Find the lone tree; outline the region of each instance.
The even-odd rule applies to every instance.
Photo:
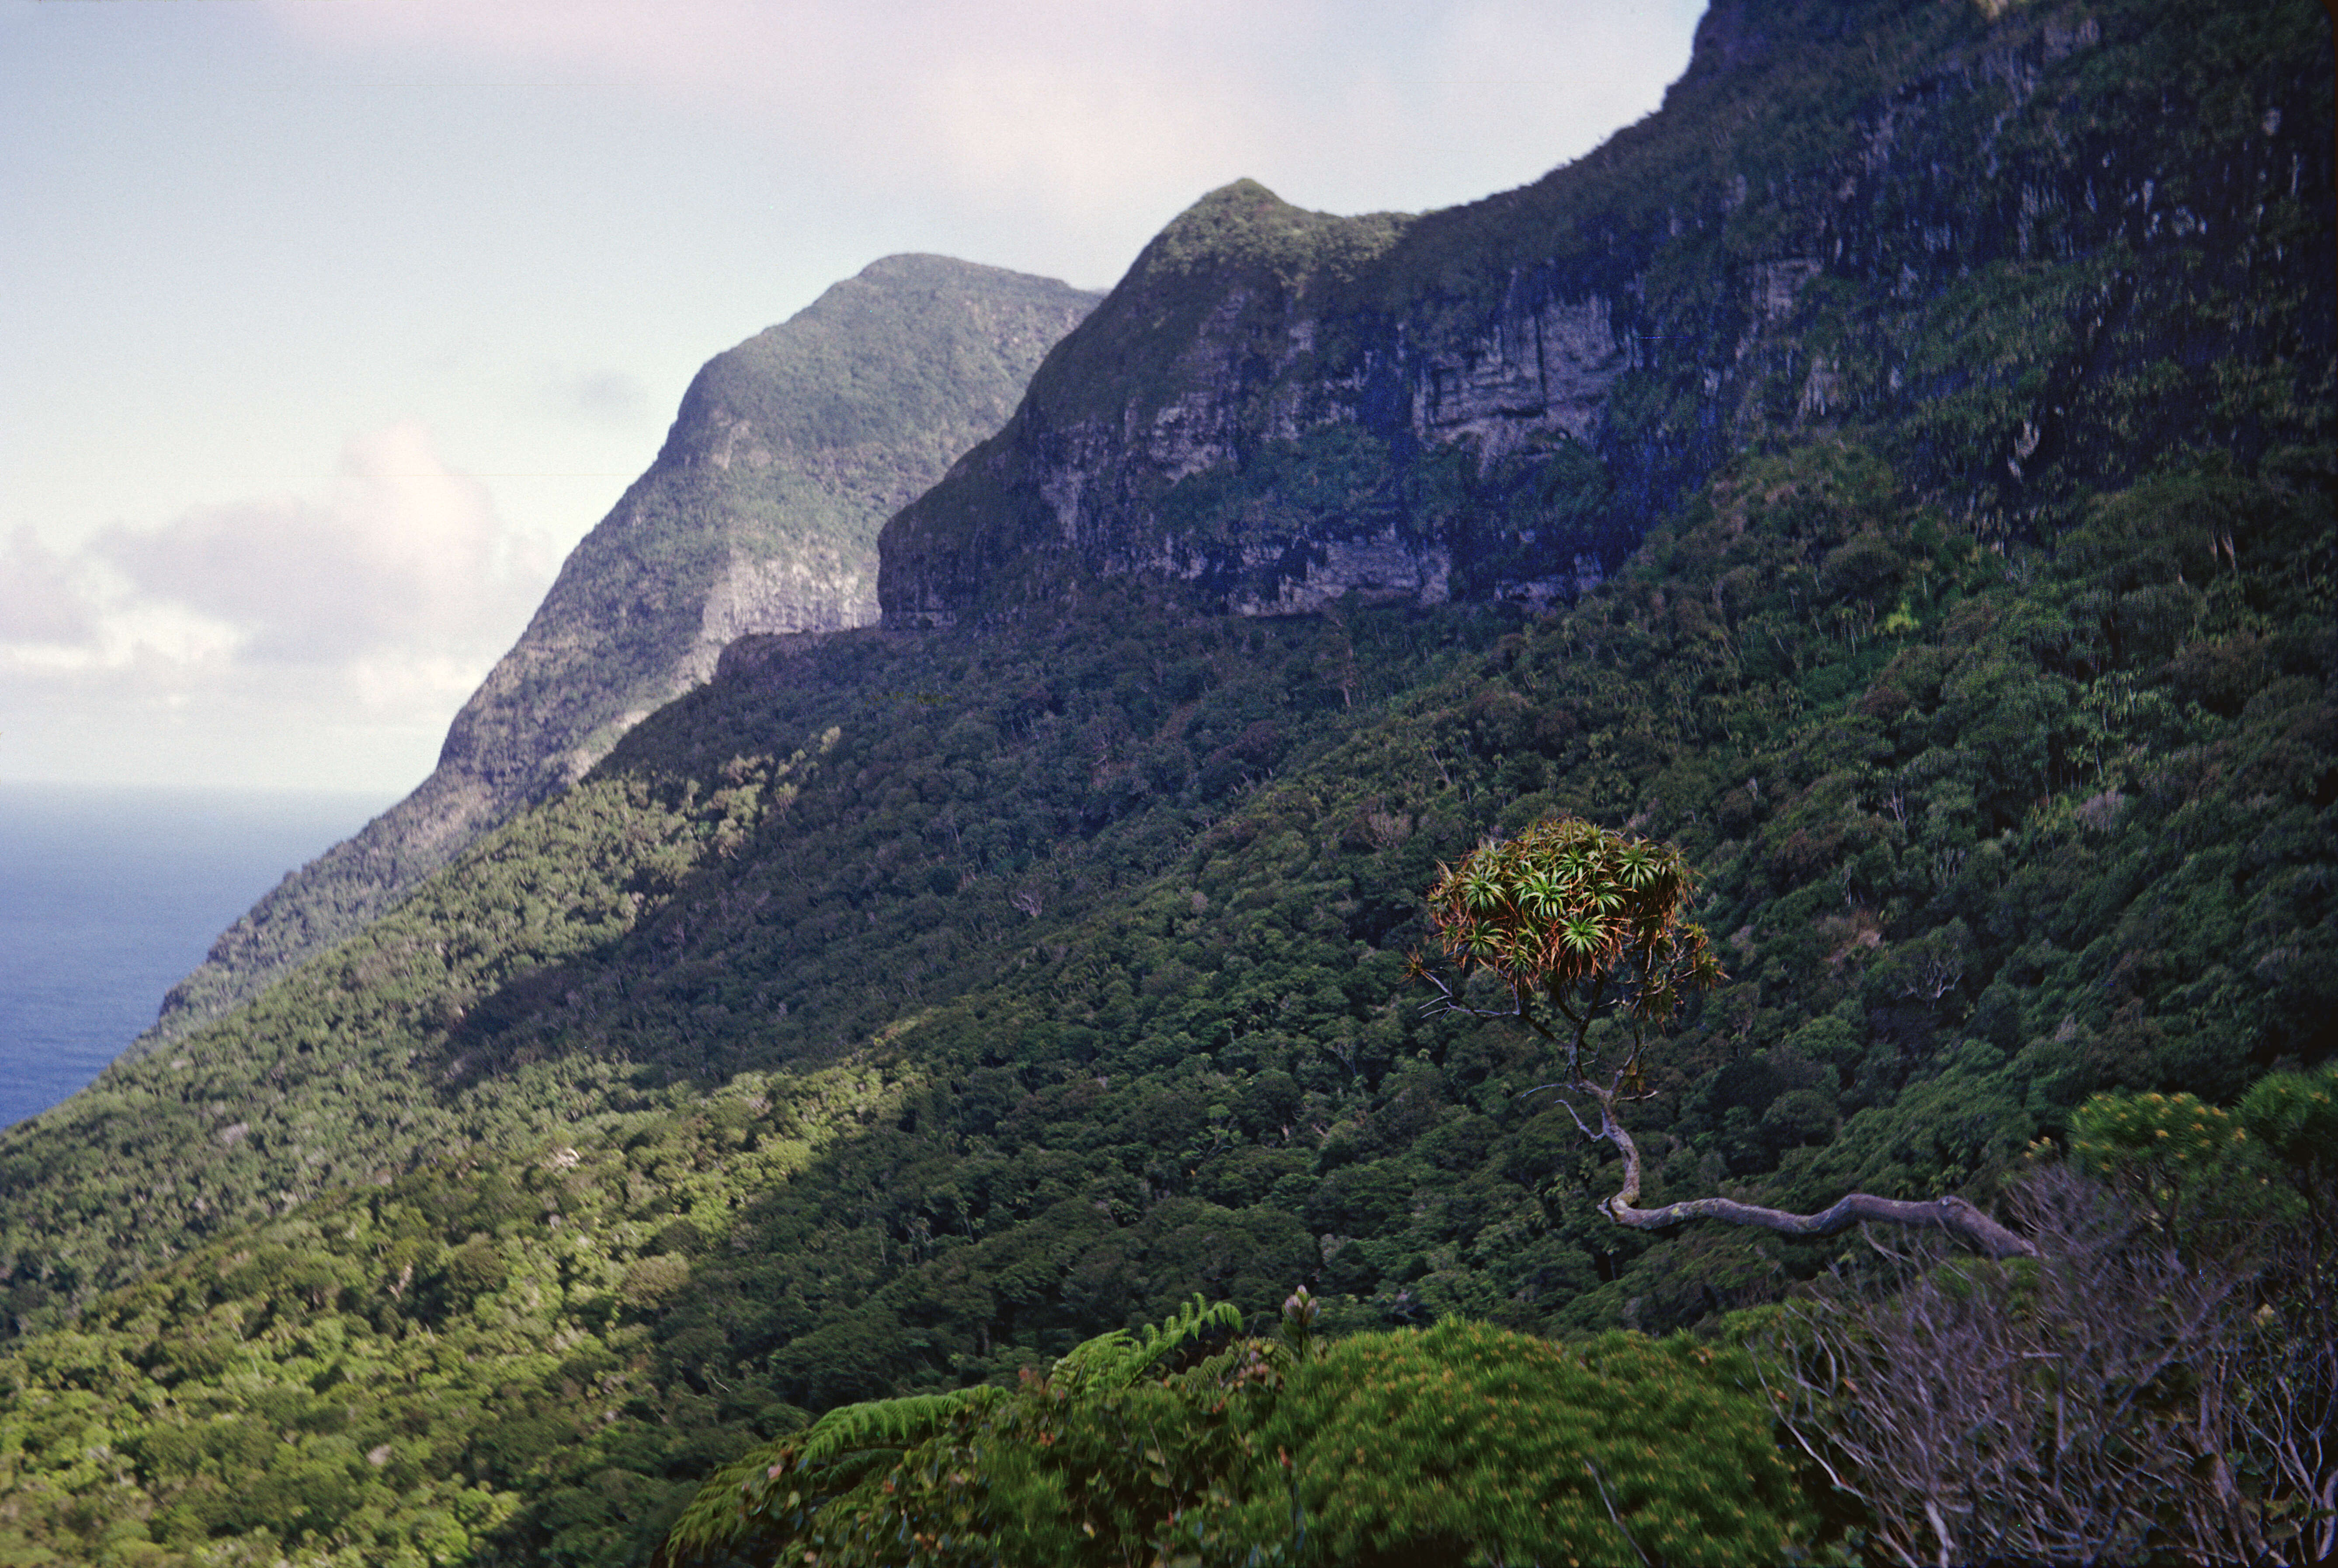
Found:
[[[1519,1020],[1551,1042],[1562,1054],[1562,1076],[1550,1086],[1586,1139],[1614,1142],[1623,1158],[1623,1186],[1600,1206],[1614,1221],[1637,1230],[1655,1230],[1704,1218],[1809,1237],[1833,1234],[1862,1221],[1882,1220],[1942,1229],[1994,1258],[2036,1255],[2034,1247],[1960,1196],[1910,1202],[1853,1192],[1816,1214],[1797,1214],[1716,1196],[1640,1209],[1641,1155],[1619,1115],[1621,1106],[1651,1097],[1641,1065],[1650,1030],[1674,1014],[1689,991],[1709,989],[1725,978],[1704,928],[1685,919],[1694,887],[1694,873],[1674,847],[1626,837],[1575,818],[1547,818],[1508,840],[1488,843],[1441,873],[1427,896],[1431,924],[1465,983],[1471,971],[1488,971],[1510,991],[1510,1007],[1477,1008],[1416,956],[1410,969],[1439,991],[1432,1010]],[[1595,1049],[1592,1025],[1607,1016],[1621,1016],[1624,1044]]]

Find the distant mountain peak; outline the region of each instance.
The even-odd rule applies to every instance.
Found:
[[[1387,212],[1351,217],[1310,211],[1286,201],[1257,181],[1243,178],[1208,192],[1172,220],[1141,252],[1124,286],[1140,288],[1160,278],[1232,270],[1270,270],[1286,285],[1301,284],[1327,263],[1352,267],[1391,245],[1411,220],[1410,215]]]
[[[955,456],[1005,421],[1045,353],[1095,306],[1097,296],[1057,281],[932,254],[899,254],[879,259],[784,321],[712,358],[693,378],[655,462],[569,556],[526,630],[453,720],[433,774],[389,811],[287,879],[217,941],[205,963],[171,993],[159,1023],[133,1052],[176,1036],[257,992],[277,975],[360,928],[482,833],[576,779],[636,721],[712,675],[722,647],[743,634],[833,630],[876,619],[876,535],[884,520],[937,479]]]

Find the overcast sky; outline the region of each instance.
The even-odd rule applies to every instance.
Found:
[[[885,253],[931,250],[1106,288],[1154,230],[1207,189],[1249,175],[1304,207],[1344,212],[1443,207],[1528,181],[1652,110],[1685,64],[1698,5],[1685,0],[0,0],[0,778],[404,791],[428,771],[447,719],[521,627],[561,558],[651,459],[693,369]]]

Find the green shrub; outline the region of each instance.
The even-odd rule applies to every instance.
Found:
[[[1807,1524],[1745,1353],[1677,1338],[1661,1342],[1618,1331],[1577,1348],[1452,1318],[1426,1330],[1367,1333],[1310,1352],[1305,1298],[1286,1307],[1284,1341],[1238,1340],[1181,1372],[1152,1369],[1233,1314],[1191,1308],[1161,1329],[1093,1339],[1012,1392],[988,1387],[855,1406],[746,1457],[710,1480],[667,1543],[665,1560],[907,1564],[1033,1563],[1349,1563],[1662,1561],[1704,1563],[1774,1563],[1792,1551]]]

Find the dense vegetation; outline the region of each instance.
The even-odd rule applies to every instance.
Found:
[[[732,1456],[755,1428],[721,1423],[771,1416],[643,1376],[649,1322],[689,1284],[693,1258],[731,1229],[738,1209],[802,1166],[827,1142],[884,1111],[899,1091],[871,1071],[840,1070],[772,1086],[750,1077],[707,1099],[641,1092],[610,1071],[578,1086],[593,1109],[559,1140],[460,1157],[332,1195],[209,1248],[106,1298],[69,1330],[33,1337],[0,1374],[8,1409],[0,1458],[9,1483],[0,1511],[0,1562],[176,1562],[215,1542],[231,1544],[225,1561],[272,1561],[283,1547],[309,1560],[365,1564],[467,1561],[530,1501],[559,1562],[624,1560],[647,1553],[668,1500],[665,1469],[699,1470]]]
[[[502,1500],[472,1522],[496,1550],[578,1563],[642,1553],[712,1462],[814,1411],[895,1392],[1011,1378],[1105,1328],[1162,1317],[1197,1289],[1258,1318],[1308,1282],[1331,1336],[1462,1314],[1518,1332],[1665,1331],[1773,1295],[1842,1249],[1720,1230],[1643,1238],[1596,1211],[1612,1181],[1562,1113],[1519,1092],[1550,1076],[1544,1042],[1522,1029],[1422,1014],[1402,975],[1437,860],[1557,808],[1667,834],[1706,872],[1700,903],[1733,976],[1649,1052],[1658,1098],[1636,1112],[1655,1200],[1716,1192],[1809,1209],[1853,1186],[1887,1195],[1988,1194],[2097,1089],[2181,1090],[2227,1101],[2268,1067],[2327,1058],[2333,996],[2333,530],[2328,456],[2287,456],[2247,477],[2199,464],[2107,497],[2050,553],[1979,549],[1849,442],[1747,459],[1649,543],[1640,568],[1533,626],[1392,610],[1283,622],[1067,621],[1044,647],[975,632],[776,640],[739,649],[722,680],[636,730],[584,793],[509,830],[542,834],[594,799],[664,799],[688,865],[598,938],[418,995],[372,1054],[363,1108],[408,1100],[481,1140],[458,1163],[397,1177],[447,1194],[435,1249],[518,1248],[462,1323],[506,1313],[529,1248],[594,1238],[596,1286],[534,1295],[535,1346],[593,1336],[612,1358],[588,1378],[551,1368],[523,1401],[497,1359],[461,1363],[448,1406],[527,1411],[538,1446],[512,1462],[487,1423],[423,1422],[437,1475],[468,1475]],[[101,1485],[131,1489],[93,1514],[112,1526],[177,1505],[172,1474],[88,1459],[102,1366],[159,1366],[170,1338],[232,1319],[250,1351],[173,1394],[244,1417],[293,1340],[268,1337],[295,1289],[165,1283],[234,1275],[235,1237],[19,1346],[15,1407],[76,1411],[70,1436],[14,1450],[18,1528],[54,1529]],[[232,1148],[162,1120],[172,1067],[156,1060],[117,1072],[114,1139],[12,1138],[11,1205],[86,1191],[91,1210],[125,1211],[143,1160],[245,1215],[283,1180],[227,1158],[280,1148],[263,1106]],[[402,1260],[327,1197],[281,1220],[343,1239],[353,1269],[302,1309],[405,1343]],[[608,1224],[554,1231],[537,1197],[484,1221],[463,1206],[493,1171],[521,1191],[564,1147],[611,1176],[652,1246]],[[368,999],[359,949],[191,1044],[262,1075],[302,1054],[265,1020]],[[104,1258],[106,1232],[55,1209],[12,1232],[10,1289],[24,1327],[62,1321],[57,1257]],[[787,1181],[716,1152],[769,1115],[823,1128]],[[838,1072],[879,1074],[883,1112],[841,1124],[791,1109]],[[489,932],[499,884],[478,873],[433,883],[443,929]],[[797,754],[791,797],[750,818],[732,758]],[[320,1515],[282,1510],[206,1526],[288,1543]],[[301,1142],[333,1156],[367,1136],[354,1119]]]
[[[1154,1370],[1212,1324],[1241,1314],[1191,1307],[1166,1326],[1087,1341],[1009,1393],[996,1387],[847,1406],[801,1433],[750,1454],[710,1481],[670,1537],[667,1563],[724,1558],[835,1563],[1365,1563],[1607,1561],[1632,1554],[1718,1564],[1776,1563],[1791,1553],[1810,1523],[1775,1444],[1750,1358],[1741,1350],[1612,1332],[1571,1351],[1534,1338],[1449,1319],[1425,1332],[1385,1331],[1315,1343],[1304,1291],[1287,1301],[1279,1340],[1240,1339],[1179,1369]]]
[[[1608,1333],[1566,1354],[1547,1342],[1447,1318],[1428,1332],[1377,1331],[1321,1346],[1308,1291],[1285,1299],[1278,1339],[1244,1339],[1202,1357],[1194,1342],[1243,1315],[1196,1300],[1160,1328],[1110,1331],[1005,1394],[994,1385],[844,1406],[711,1477],[669,1536],[662,1562],[877,1563],[1628,1561],[1778,1562],[1855,1549],[1887,1561],[2198,1563],[2323,1560],[2338,1540],[2330,1425],[2337,1411],[2338,1064],[2318,1074],[2268,1074],[2228,1113],[2186,1094],[2096,1095],[2075,1118],[2068,1165],[2043,1161],[2013,1192],[2038,1247],[2009,1266],[1883,1247],[1793,1304],[1732,1315],[1721,1327],[1730,1346]],[[1772,1439],[1773,1402],[1826,1524],[1815,1541]]]
[[[2059,1157],[2097,1182],[2066,1231],[2199,1242],[2201,1204],[2264,1246],[2221,1255],[2241,1314],[2163,1364],[2153,1420],[2277,1363],[2326,1393],[2330,1269],[2323,1147],[2338,997],[2338,498],[2329,299],[2251,290],[2250,246],[2329,254],[2327,191],[2269,192],[2245,232],[2168,234],[2147,267],[2051,244],[1891,294],[1893,360],[1847,341],[1837,367],[1929,365],[1920,391],[1697,428],[1711,453],[1604,579],[1548,606],[1337,604],[1311,617],[1223,618],[1132,580],[960,625],[753,638],[732,646],[713,681],[635,726],[580,786],[488,836],[387,917],[250,1004],[0,1139],[0,1562],[644,1563],[718,1470],[675,1546],[768,1548],[764,1530],[958,1532],[1007,1506],[1033,1530],[1335,1558],[1455,1545],[1429,1497],[1358,1488],[1399,1461],[1328,1445],[1333,1406],[1509,1377],[1549,1415],[1499,1439],[1623,1445],[1646,1414],[1619,1381],[1757,1431],[1739,1351],[1770,1354],[1770,1431],[1822,1509],[1776,1490],[1753,1438],[1727,1525],[1616,1451],[1523,1509],[1556,1531],[1679,1527],[1755,1558],[1807,1524],[1844,1552],[1886,1557],[1934,1475],[1900,1481],[1882,1450],[1835,1496],[1823,1468],[1899,1419],[1791,1358],[1879,1340],[1929,1289],[2013,1346],[2039,1325],[2043,1261],[1932,1260],[1875,1275],[1854,1240],[1614,1222],[1615,1162],[1548,1094],[1563,1050],[1409,978],[1441,867],[1557,816],[1674,847],[1724,978],[1649,1027],[1631,1112],[1647,1207],[1713,1196],[1805,1212],[1854,1190],[1901,1200],[1958,1194],[2046,1234],[2034,1172]],[[1577,441],[1478,463],[1313,432],[1155,497],[1183,530],[1383,492],[1528,531],[1628,513],[1630,464]],[[1941,101],[2096,29],[2105,52],[2053,55],[2069,147],[2114,135],[2135,93],[2088,62],[2294,48],[2300,6],[2229,5],[2146,27],[2143,7],[2030,7],[2000,58],[1957,8],[1861,7],[1887,74],[1954,34]],[[2165,116],[2166,181],[2257,179],[2261,75],[2215,116]],[[2228,1540],[2281,1541],[2303,1491],[2238,1424],[2217,1428]],[[1238,1338],[1128,1361],[1114,1331],[1172,1318],[1197,1293],[1262,1337],[1301,1285],[1313,1301],[1298,1344]],[[1438,219],[1288,234],[1294,265],[1433,257],[1459,230]],[[1803,328],[1856,322],[1881,299],[1816,279]],[[964,1485],[938,1466],[952,1444],[1022,1456]],[[2115,274],[2136,287],[2067,343],[2078,304]],[[1122,1418],[1139,1405],[1180,1435],[1155,1463]],[[2007,449],[2034,406],[2084,411]],[[1841,103],[1809,122],[1879,111],[1856,72]],[[1508,993],[1488,975],[1455,998],[1498,1011]],[[2231,1175],[2200,1188],[2168,1152]],[[2215,84],[2166,60],[2192,103]]]
[[[460,1065],[443,1052],[449,1026],[499,985],[606,945],[702,857],[734,848],[761,806],[771,766],[740,767],[703,799],[691,784],[663,793],[634,780],[596,780],[493,838],[388,917],[172,1054],[116,1062],[91,1089],[14,1132],[2,1154],[10,1208],[3,1246],[12,1328],[64,1319],[93,1291],[181,1253],[194,1240],[287,1211],[303,1200],[476,1142],[496,1144],[555,1130],[593,1096],[604,1074],[579,1062],[585,1077],[522,1102],[464,1107],[434,1092]],[[795,756],[780,771],[779,791],[811,760]]]

